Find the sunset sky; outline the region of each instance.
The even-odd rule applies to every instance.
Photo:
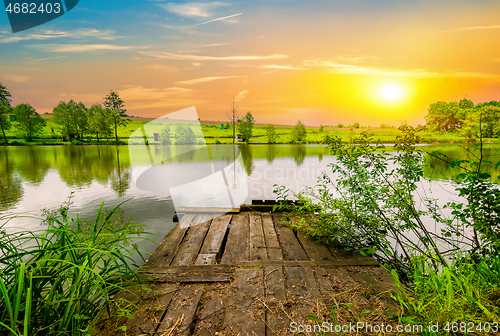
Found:
[[[476,102],[500,100],[500,0],[413,1],[407,0],[251,1],[179,2],[156,0],[81,0],[77,7],[62,17],[40,26],[13,35],[6,12],[0,12],[0,81],[12,94],[13,104],[30,103],[39,113],[50,112],[62,100],[82,101],[88,106],[101,102],[110,90],[118,91],[130,116],[158,117],[194,105],[201,119],[224,121],[233,96],[237,99],[241,115],[250,110],[259,123],[295,124],[298,119],[309,125],[348,123],[377,126],[383,123],[398,125],[404,120],[412,124],[423,123],[428,106],[433,102],[458,100],[468,97]]]

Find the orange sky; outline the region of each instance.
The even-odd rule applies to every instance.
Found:
[[[13,104],[30,103],[41,113],[52,111],[59,101],[73,99],[89,105],[101,102],[110,89],[117,91],[124,101],[129,115],[157,117],[194,105],[202,119],[225,120],[227,110],[233,97],[237,99],[241,114],[251,111],[258,122],[284,123],[293,124],[299,119],[310,125],[359,122],[363,125],[400,124],[403,120],[413,124],[423,123],[427,108],[432,102],[458,100],[468,97],[478,102],[500,99],[500,18],[500,1],[412,1],[406,0],[306,1],[197,2],[145,1],[112,1],[81,0],[78,6],[63,17],[27,31],[12,34],[5,14],[0,14],[0,81],[12,94]],[[383,98],[380,91],[388,83],[400,90],[400,97],[393,100]]]

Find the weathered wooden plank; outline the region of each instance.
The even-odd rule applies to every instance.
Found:
[[[261,216],[257,213],[252,213],[249,215],[250,235],[250,260],[267,260],[268,258],[266,248],[266,246],[263,229]]]
[[[212,265],[216,264],[216,260],[217,254],[204,254],[200,253],[197,257],[194,263],[196,265]]]
[[[189,329],[192,322],[198,305],[204,289],[204,284],[191,284],[179,289],[172,301],[158,329],[157,333],[160,335],[189,335],[190,331]]]
[[[308,260],[308,258],[294,234],[290,228],[282,226],[280,219],[277,217],[273,216],[273,219],[275,219],[275,226],[279,241],[283,250],[284,260]]]
[[[154,286],[149,286],[150,290],[143,292],[135,310],[132,313],[133,317],[128,319],[125,324],[126,330],[125,335],[131,336],[134,335],[141,335],[154,333],[164,313],[167,309],[177,289],[178,285],[168,284],[158,284]]]
[[[262,215],[262,221],[265,240],[267,249],[268,259],[271,260],[283,260],[283,255],[275,229],[273,221],[271,215]]]
[[[285,305],[286,297],[286,292],[284,278],[283,267],[268,266],[264,268],[265,297],[266,296],[265,302],[266,314],[266,335],[284,335],[289,327],[290,321],[286,315]]]
[[[234,214],[239,212],[239,208],[225,208],[197,207],[179,207],[175,209],[177,213],[187,213],[185,214],[192,213],[230,213]]]
[[[240,263],[240,262],[249,260],[249,219],[248,214],[240,214],[232,216],[231,226],[229,230],[228,238],[226,243],[224,252],[220,263],[223,264],[235,265]]]
[[[190,226],[194,226],[210,220],[212,219],[210,218],[205,218],[207,217],[203,214],[195,214],[195,216],[192,221],[190,225]]]
[[[181,228],[178,223],[166,236],[163,241],[155,250],[148,259],[144,265],[149,266],[155,266],[162,267],[169,266],[171,262],[174,257],[176,252],[184,237],[187,230],[186,228]]]
[[[303,232],[298,232],[297,237],[303,248],[310,259],[314,261],[318,261],[335,260],[335,258],[327,247],[327,246],[317,241],[313,238],[307,235]]]
[[[343,268],[324,268],[324,270],[329,276],[337,290],[337,292],[345,292],[348,297],[349,297],[351,302],[364,305],[369,303],[365,296],[362,295],[358,292],[362,292],[365,289],[360,281],[351,276],[352,273]]]
[[[232,217],[231,215],[223,215],[212,220],[212,223],[203,243],[203,245],[200,251],[200,254],[214,254],[219,255],[223,241],[227,231],[227,229]]]
[[[221,327],[224,320],[225,311],[225,307],[226,297],[221,293],[213,290],[203,296],[203,307],[198,317],[198,322],[196,326],[197,332],[194,333],[203,336],[215,335],[218,329]]]
[[[206,265],[200,266],[191,265],[189,266],[172,266],[163,268],[153,267],[146,267],[140,270],[140,276],[145,280],[160,282],[229,282],[234,269],[234,267],[229,265]]]
[[[263,276],[263,269],[236,269],[235,279],[228,291],[228,297],[227,308],[224,323],[225,332],[229,334],[242,335],[265,335],[265,314],[262,303],[264,299]]]
[[[305,316],[309,314],[315,314],[316,316],[320,316],[317,310],[319,303],[323,304],[319,290],[317,281],[314,275],[314,270],[310,267],[284,267],[284,271],[286,280],[287,292],[287,299],[293,303],[289,310],[289,315],[291,319],[299,324],[307,324],[309,323]]]
[[[195,260],[197,256],[210,225],[210,221],[190,227],[186,234],[184,239],[180,245],[174,258],[171,265],[176,266],[180,266],[192,264]]]
[[[285,260],[262,260],[260,261],[246,261],[238,263],[241,266],[313,266],[331,267],[346,266],[378,266],[378,263],[374,260],[365,261],[351,260],[330,260],[332,261],[324,260],[317,261]]]
[[[183,216],[180,221],[179,224],[181,228],[188,228],[191,224],[192,220],[195,218],[196,214],[187,214]]]

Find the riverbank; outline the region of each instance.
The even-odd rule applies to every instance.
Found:
[[[61,135],[58,130],[59,126],[53,122],[51,118],[47,118],[47,123],[39,137],[32,141],[26,141],[12,129],[6,133],[10,146],[41,145],[110,145],[124,145],[129,144],[129,138],[132,133],[150,121],[144,120],[133,120],[125,127],[118,130],[119,143],[113,138],[97,141],[95,136],[87,137],[82,141],[63,141]],[[373,143],[379,142],[387,144],[395,143],[398,136],[402,135],[401,131],[394,127],[387,128],[363,126],[357,129],[333,127],[326,127],[306,126],[307,136],[305,144],[320,144],[324,142],[326,136],[332,137],[337,136],[347,143],[362,132],[371,132]],[[213,121],[201,121],[202,134],[195,134],[198,140],[204,139],[206,144],[232,144],[232,128],[222,128],[223,122]],[[459,133],[430,132],[425,131],[419,133],[421,144],[450,143],[463,143],[467,140]],[[275,125],[277,137],[275,144],[287,144],[292,143],[293,126]],[[267,144],[266,126],[259,125],[253,127],[253,135],[249,144]],[[486,139],[485,143],[500,143],[500,139]],[[160,141],[149,141],[150,145],[160,144]],[[2,139],[1,145],[5,145]]]

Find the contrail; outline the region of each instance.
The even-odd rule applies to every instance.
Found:
[[[233,17],[238,16],[243,14],[241,13],[237,13],[239,14],[236,14],[220,18],[208,21],[203,22],[195,25],[193,25],[193,27],[209,23],[217,21],[222,20]]]
[[[64,58],[68,56],[60,56],[56,57],[46,58],[34,60],[35,61],[41,61],[55,59]]]

